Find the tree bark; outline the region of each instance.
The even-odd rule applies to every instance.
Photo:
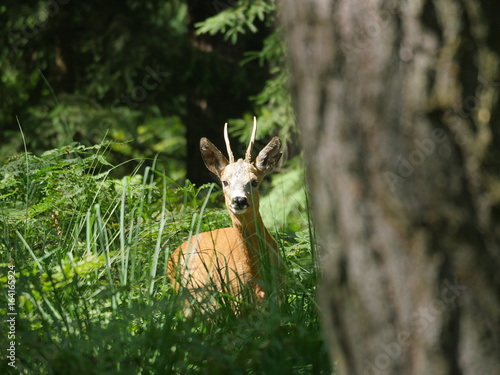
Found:
[[[494,1],[424,0],[406,2],[358,0],[281,0],[281,19],[287,44],[293,99],[302,138],[315,221],[320,241],[322,279],[318,296],[332,358],[341,374],[452,374],[469,375],[498,373],[500,366],[500,83],[499,71],[500,61],[500,4]]]

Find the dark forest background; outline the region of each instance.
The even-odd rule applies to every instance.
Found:
[[[33,0],[19,2],[9,1],[0,6],[0,26],[4,40],[0,55],[1,77],[0,98],[0,159],[5,158],[24,151],[23,134],[27,150],[36,154],[49,149],[61,147],[75,142],[90,145],[106,141],[117,141],[111,148],[109,158],[114,165],[133,159],[157,158],[156,167],[178,181],[186,177],[196,184],[204,183],[210,178],[199,156],[199,140],[203,135],[222,146],[222,128],[227,120],[235,143],[248,141],[253,116],[257,115],[259,127],[258,139],[263,143],[276,134],[285,139],[292,156],[296,155],[294,123],[286,85],[286,73],[283,67],[284,49],[275,26],[275,4],[270,0],[248,1],[157,1],[105,1]],[[114,173],[129,174],[137,165],[129,162]]]

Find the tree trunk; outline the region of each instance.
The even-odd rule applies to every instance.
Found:
[[[491,374],[500,372],[500,139],[499,71],[500,61],[500,4],[495,1],[430,1],[311,0],[307,1],[281,0],[281,19],[287,44],[294,104],[301,130],[315,219],[320,240],[322,279],[318,297],[323,315],[326,335],[339,374]]]

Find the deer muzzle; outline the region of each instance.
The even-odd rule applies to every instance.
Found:
[[[249,203],[247,198],[243,196],[237,196],[233,198],[232,198],[230,206],[233,212],[237,214],[241,214],[245,212],[249,207]]]

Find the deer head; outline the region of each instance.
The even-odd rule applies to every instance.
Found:
[[[245,159],[234,160],[234,156],[230,146],[226,123],[224,129],[224,134],[229,160],[219,150],[215,145],[206,138],[200,139],[200,149],[206,167],[220,179],[224,193],[226,206],[230,212],[236,215],[242,215],[248,212],[258,211],[259,205],[258,189],[265,175],[273,170],[281,157],[281,141],[278,137],[274,137],[259,153],[255,160],[251,163],[251,155],[256,133],[256,120],[254,116],[254,124],[251,139],[245,155]]]

